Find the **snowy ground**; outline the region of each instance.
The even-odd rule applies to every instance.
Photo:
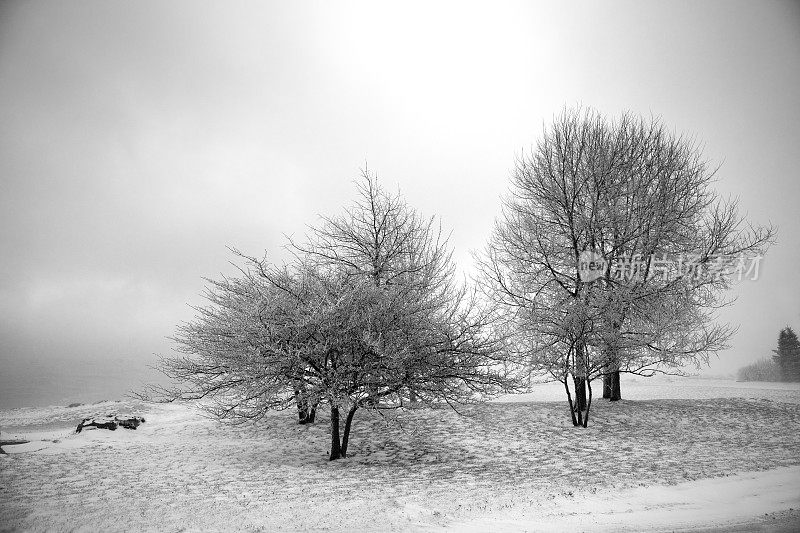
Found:
[[[480,531],[613,531],[732,530],[795,531],[800,529],[800,387],[775,384],[737,384],[725,380],[653,382],[649,398],[646,381],[623,383],[625,393],[633,399],[612,404],[597,399],[589,429],[577,430],[569,423],[563,400],[547,402],[554,389],[542,385],[531,396],[465,408],[461,416],[446,409],[398,412],[389,422],[362,412],[356,417],[350,459],[326,462],[328,438],[324,414],[314,427],[297,426],[291,413],[278,413],[256,426],[228,427],[205,419],[187,406],[151,406],[129,402],[0,411],[4,439],[14,434],[32,440],[30,444],[8,447],[9,457],[0,456],[0,530],[185,530]],[[147,422],[137,430],[73,432],[82,416],[112,413],[145,415]],[[706,395],[715,386],[719,397]]]

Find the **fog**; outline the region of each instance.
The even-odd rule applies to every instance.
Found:
[[[779,225],[778,241],[762,262],[759,279],[736,285],[737,302],[720,313],[720,319],[740,326],[731,347],[702,372],[723,375],[772,352],[782,326],[800,327],[799,235],[800,104],[800,6],[786,2],[640,3],[545,5],[526,2],[426,4],[321,3],[73,2],[4,2],[0,6],[0,408],[113,398],[157,376],[148,366],[172,347],[168,339],[177,324],[192,317],[190,305],[202,303],[203,278],[231,271],[229,246],[281,261],[284,234],[299,235],[322,214],[335,214],[356,196],[352,182],[366,165],[422,212],[442,218],[463,273],[472,271],[470,252],[485,246],[516,156],[537,142],[544,126],[567,105],[591,106],[611,117],[625,110],[662,117],[666,124],[701,141],[707,158],[720,166],[717,187],[723,196],[738,196],[751,221]]]

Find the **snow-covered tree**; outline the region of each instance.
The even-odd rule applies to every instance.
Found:
[[[774,232],[773,228],[748,225],[738,213],[737,201],[722,201],[712,186],[716,171],[704,159],[696,141],[668,132],[659,120],[648,120],[625,114],[612,123],[601,126],[605,140],[589,149],[600,153],[588,167],[594,183],[591,189],[596,196],[595,208],[605,212],[592,249],[603,256],[609,268],[599,283],[610,293],[606,325],[615,341],[606,344],[610,372],[605,375],[604,395],[615,401],[621,397],[619,378],[620,371],[639,371],[707,361],[708,355],[722,349],[733,329],[715,323],[712,310],[726,304],[724,298],[731,280],[724,275],[725,262],[763,253]],[[612,267],[626,264],[639,268],[633,276],[612,276]],[[682,323],[693,335],[668,336],[664,333],[681,331]],[[641,364],[652,359],[653,351],[659,353],[658,364]]]
[[[217,418],[234,421],[258,419],[271,409],[285,409],[295,405],[312,417],[318,405],[330,407],[331,433],[330,460],[346,457],[354,416],[359,409],[387,409],[400,407],[410,390],[423,402],[469,402],[499,392],[513,383],[504,364],[504,340],[495,327],[497,316],[492,308],[481,305],[474,292],[456,281],[449,249],[433,219],[423,219],[398,196],[389,195],[366,172],[359,183],[360,200],[340,217],[323,218],[321,226],[312,228],[305,243],[289,242],[294,259],[280,268],[265,260],[238,254],[245,261],[240,277],[210,282],[209,307],[198,308],[195,320],[181,327],[175,337],[181,355],[162,359],[163,372],[179,381],[178,388],[160,393],[168,399],[198,399]]]
[[[177,388],[152,387],[155,397],[164,400],[203,400],[201,406],[216,418],[234,421],[257,420],[271,409],[284,409],[297,405],[300,423],[313,422],[316,404],[304,392],[308,368],[300,354],[306,346],[298,334],[301,323],[302,310],[296,296],[310,282],[299,273],[291,273],[286,269],[273,272],[272,280],[265,280],[251,264],[241,277],[206,280],[208,284],[205,295],[208,305],[194,308],[197,314],[193,320],[179,326],[172,339],[176,345],[176,355],[161,358],[159,369],[176,382]]]
[[[336,427],[336,411],[345,410],[349,421],[358,408],[393,408],[401,406],[406,394],[424,403],[472,401],[513,385],[513,380],[504,364],[505,346],[503,337],[498,334],[496,311],[482,304],[475,293],[457,281],[448,242],[434,218],[423,218],[399,196],[387,193],[370,172],[364,171],[357,184],[359,199],[341,215],[323,218],[319,226],[311,228],[304,243],[292,241],[289,247],[300,261],[319,271],[340,277],[346,286],[359,287],[358,292],[374,295],[375,306],[353,310],[353,315],[363,316],[356,332],[366,343],[351,366],[353,380],[344,396],[324,398],[332,407],[332,427]],[[345,423],[345,440],[350,427]],[[363,320],[364,309],[371,310]]]
[[[711,186],[714,175],[694,142],[668,132],[660,122],[624,115],[611,123],[594,111],[568,110],[559,116],[532,151],[518,158],[503,209],[485,255],[479,259],[483,289],[490,298],[503,306],[516,325],[525,362],[540,371],[553,363],[560,382],[565,371],[573,377],[577,411],[585,410],[584,383],[598,377],[610,376],[607,389],[611,398],[619,398],[619,371],[649,375],[653,372],[705,361],[708,355],[724,348],[732,329],[715,323],[713,311],[722,304],[731,280],[723,276],[699,276],[698,271],[720,257],[761,252],[772,237],[773,229],[750,226],[739,216],[735,202],[722,202]],[[579,263],[586,252],[594,255],[602,271],[597,280],[582,276]],[[635,273],[626,277],[617,275],[626,260]],[[683,257],[692,257],[693,271],[680,262]],[[666,266],[653,264],[658,257],[667,257]],[[560,350],[561,357],[553,358],[553,349]]]

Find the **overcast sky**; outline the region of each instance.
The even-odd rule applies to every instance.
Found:
[[[752,221],[779,225],[779,242],[763,260],[759,280],[740,283],[737,302],[722,318],[740,326],[732,349],[721,354],[706,372],[728,373],[771,352],[781,327],[800,324],[800,4],[784,2],[579,2],[539,4],[528,2],[445,3],[171,2],[16,2],[4,0],[0,9],[0,407],[112,396],[148,377],[155,353],[167,353],[175,325],[190,318],[203,286],[202,277],[229,271],[227,245],[279,259],[283,233],[301,235],[319,214],[334,214],[355,197],[352,181],[366,162],[388,188],[399,188],[412,206],[442,218],[463,269],[469,269],[470,251],[484,246],[516,155],[536,142],[545,124],[566,105],[583,104],[612,116],[624,110],[661,116],[668,126],[702,140],[708,160],[722,164],[717,189],[725,196],[737,196]],[[92,394],[79,388],[88,373],[109,373]]]

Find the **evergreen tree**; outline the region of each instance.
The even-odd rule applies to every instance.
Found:
[[[772,351],[776,354],[773,358],[780,370],[782,380],[787,381],[800,381],[800,342],[792,328],[788,326],[780,331],[778,342],[778,349]]]

